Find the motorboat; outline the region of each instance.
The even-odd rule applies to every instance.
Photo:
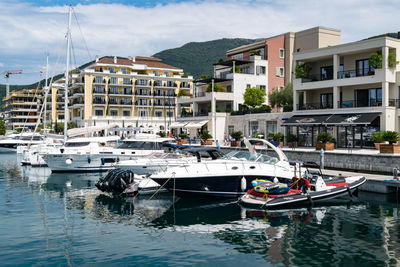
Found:
[[[57,151],[53,151],[43,154],[43,158],[52,172],[98,172],[107,171],[114,168],[116,163],[123,160],[132,159],[145,156],[152,153],[165,151],[163,145],[169,142],[170,138],[163,138],[153,135],[151,136],[137,136],[120,141],[119,136],[80,138],[66,140],[66,144]],[[109,141],[120,142],[115,146],[106,145]]]
[[[30,144],[39,144],[43,143],[44,139],[44,136],[38,133],[33,133],[25,132],[27,133],[12,134],[8,135],[0,140],[0,152],[17,152],[22,153],[22,149],[17,150],[18,145],[19,146],[27,146]]]
[[[319,202],[325,200],[334,198],[345,195],[352,197],[357,189],[366,182],[366,178],[362,176],[342,177],[324,177],[320,173],[303,178],[293,178],[293,181],[291,185],[286,185],[287,190],[283,191],[281,190],[285,187],[268,181],[259,183],[255,181],[254,188],[247,191],[245,195],[240,198],[240,203],[241,203],[251,206],[256,206],[267,209],[285,206],[289,206],[293,207],[296,204],[307,204],[311,205],[315,202]]]
[[[171,167],[163,171],[151,175],[150,178],[159,184],[181,196],[186,195],[218,196],[219,197],[237,197],[245,194],[248,189],[252,188],[251,182],[255,179],[273,180],[277,180],[281,182],[290,182],[294,175],[296,170],[294,166],[290,164],[285,154],[278,148],[266,140],[253,138],[244,140],[250,151],[240,150],[231,152],[219,159],[212,161],[193,162],[176,167]],[[261,153],[256,152],[252,143],[256,144],[258,147],[262,146],[272,150],[276,157]]]
[[[203,160],[214,160],[222,157],[224,153],[217,149],[212,147],[191,147],[187,148],[181,149],[171,153],[167,153],[155,152],[148,155],[148,156],[131,160],[126,160],[118,162],[114,167],[124,169],[130,170],[136,175],[149,175],[155,172],[159,171],[164,170],[168,167],[179,166]]]
[[[184,166],[192,162],[197,162],[217,159],[223,157],[224,154],[218,149],[210,147],[188,147],[180,146],[181,150],[168,153],[155,152],[146,157],[133,160],[122,161],[116,164],[116,169],[112,170],[108,173],[96,183],[96,187],[101,191],[105,192],[128,195],[135,195],[139,194],[153,193],[160,190],[160,185],[147,177],[151,174],[155,172],[164,170],[169,167],[176,166]],[[175,148],[178,146],[170,145],[171,148]]]

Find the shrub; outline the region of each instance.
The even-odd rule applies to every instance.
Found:
[[[211,133],[210,135],[208,131],[204,131],[200,134],[200,138],[204,140],[211,139],[212,137]]]
[[[216,112],[221,112],[221,109],[218,107],[216,107]]]
[[[383,133],[382,131],[378,131],[374,132],[371,136],[371,139],[376,143],[380,143],[384,142]]]
[[[157,134],[161,137],[165,137],[166,135],[166,133],[162,131],[161,131]]]
[[[298,78],[308,78],[309,74],[309,73],[311,70],[312,69],[311,66],[308,65],[304,63],[305,64],[300,64],[296,65],[295,70],[295,77]]]
[[[296,135],[292,134],[288,134],[286,138],[287,142],[289,143],[298,142],[298,137]]]
[[[264,134],[262,133],[257,132],[252,134],[252,138],[263,138],[264,136]]]
[[[371,53],[370,56],[369,61],[369,65],[375,68],[376,69],[381,69],[382,67],[382,54],[379,50],[378,52]]]
[[[6,133],[6,128],[4,120],[0,120],[0,135],[5,135]]]
[[[243,133],[240,131],[235,131],[237,132],[232,132],[231,135],[231,137],[235,139],[237,141],[241,139],[242,137],[243,139]]]
[[[392,52],[390,52],[388,56],[388,67],[390,68],[394,68],[399,62],[400,61],[396,61],[396,54]]]
[[[226,89],[220,85],[215,83],[214,84],[214,92],[226,92]],[[206,92],[212,92],[212,83],[209,83],[207,88]]]
[[[387,141],[391,144],[393,144],[393,143],[398,141],[399,140],[399,136],[398,132],[394,131],[383,131],[382,135],[383,139],[383,141]]]
[[[189,136],[185,133],[180,133],[178,136],[182,139],[187,139]]]
[[[333,137],[333,136],[326,132],[322,132],[318,134],[316,138],[318,142],[323,143],[327,143],[332,142],[334,143],[335,141]]]
[[[279,133],[269,133],[268,135],[268,139],[274,141],[279,141],[279,142],[283,141],[284,137],[283,134],[278,132]]]

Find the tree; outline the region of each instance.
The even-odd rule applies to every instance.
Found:
[[[284,88],[280,90],[276,88],[275,87],[269,95],[269,100],[272,107],[292,107],[293,105],[293,88],[292,83],[288,83]]]
[[[0,120],[0,135],[5,135],[6,133],[6,128],[4,120]]]
[[[251,87],[253,88],[247,88],[243,96],[244,98],[244,104],[254,108],[254,107],[259,106],[265,102],[265,98],[266,94],[264,90],[257,88]]]
[[[214,83],[214,92],[226,92],[226,89],[220,85],[216,83]],[[212,92],[212,83],[209,83],[207,87],[206,92]]]

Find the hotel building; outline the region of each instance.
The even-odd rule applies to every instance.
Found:
[[[142,127],[155,132],[164,131],[176,118],[176,96],[181,91],[191,95],[193,86],[192,76],[184,77],[183,69],[168,65],[153,57],[138,57],[134,58],[108,57],[98,58],[91,64],[78,73],[72,74],[68,95],[68,109],[67,120],[74,122],[80,127],[95,126],[102,126],[115,123],[121,127]],[[48,106],[48,119],[54,122],[60,122],[64,120],[64,79],[60,79],[51,85],[51,100]]]
[[[293,116],[283,123],[289,131],[299,136],[299,145],[308,146],[314,146],[316,141],[315,137],[318,133],[327,131],[337,139],[337,147],[373,147],[373,142],[370,135],[377,130],[386,130],[399,131],[400,119],[399,107],[400,89],[399,66],[400,40],[388,37],[381,37],[361,41],[298,52],[293,55],[293,65],[308,66],[309,72],[293,80],[294,96],[294,107]],[[375,66],[369,61],[373,53],[381,54],[381,66]]]

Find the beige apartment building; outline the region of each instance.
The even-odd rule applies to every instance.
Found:
[[[13,130],[24,129],[34,129],[38,120],[41,106],[42,94],[41,96],[42,91],[39,89],[22,89],[24,90],[10,92],[9,96],[4,98],[3,100],[5,103],[3,108],[4,112],[4,118],[6,125],[7,129]]]
[[[133,58],[109,57],[98,58],[91,64],[78,73],[72,74],[71,83],[68,89],[68,107],[67,120],[74,122],[80,127],[93,126],[101,126],[116,124],[120,127],[142,127],[155,132],[164,131],[176,120],[176,97],[180,91],[192,95],[193,81],[192,76],[184,77],[183,69],[165,64],[159,59],[152,57],[138,57]],[[64,79],[60,79],[51,85],[51,94],[48,106],[48,119],[53,122],[60,122],[64,120]]]
[[[309,70],[307,74],[293,79],[294,95],[294,107],[293,116],[283,123],[289,131],[297,135],[300,139],[299,145],[314,146],[316,141],[315,137],[320,132],[326,131],[332,134],[337,140],[337,147],[373,147],[373,142],[371,138],[372,133],[378,130],[390,130],[399,131],[400,119],[399,107],[400,87],[399,64],[400,40],[388,37],[381,37],[372,39],[298,52],[293,55],[293,65],[307,66]],[[382,54],[381,66],[375,66],[370,62],[372,53]]]

